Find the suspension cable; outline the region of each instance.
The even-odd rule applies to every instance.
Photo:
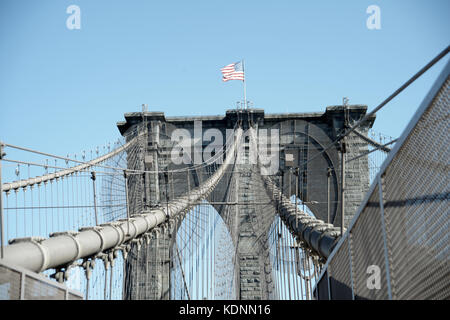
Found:
[[[370,112],[368,113],[360,120],[347,130],[345,130],[339,134],[335,140],[322,150],[300,165],[305,165],[312,161],[325,152],[334,146],[341,140],[346,137],[362,124],[384,107],[389,102],[399,94],[428,70],[447,54],[450,50],[450,46],[448,46],[440,53],[426,65],[415,74],[399,88]]]

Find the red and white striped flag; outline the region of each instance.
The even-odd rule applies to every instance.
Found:
[[[231,80],[240,80],[245,81],[244,75],[244,71],[242,61],[238,61],[240,62],[233,63],[226,66],[221,69],[223,76],[222,80],[225,82]]]

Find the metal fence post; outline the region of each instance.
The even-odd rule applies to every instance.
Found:
[[[344,138],[341,144],[341,236],[342,236],[344,232],[345,214],[345,160],[346,146]]]
[[[26,275],[25,272],[21,272],[20,289],[20,300],[25,300],[25,279]]]
[[[353,262],[351,248],[351,230],[348,230],[347,235],[347,239],[349,258],[350,275],[351,281],[352,299],[353,300],[355,300],[354,288],[353,273],[353,268],[352,264]]]
[[[329,275],[330,271],[330,264],[326,273],[327,277],[328,295],[328,300],[332,300],[331,292],[330,277],[330,273]]]
[[[3,151],[3,145],[0,141],[0,231],[1,235],[0,239],[1,243],[1,254],[0,256],[3,260],[4,256],[4,226],[3,207],[3,200],[2,179],[2,160],[4,155],[5,155]]]
[[[384,207],[383,196],[382,179],[380,174],[378,174],[377,181],[378,179],[379,195],[380,214],[381,222],[383,239],[384,247],[385,262],[387,286],[389,300],[392,300],[391,282],[390,277],[390,272],[388,255],[387,242],[386,230],[385,223]]]

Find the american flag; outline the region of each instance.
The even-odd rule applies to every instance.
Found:
[[[240,80],[244,81],[245,80],[244,75],[244,70],[243,66],[242,61],[238,61],[240,62],[233,63],[226,66],[221,69],[223,76],[222,80],[225,82],[231,80]]]

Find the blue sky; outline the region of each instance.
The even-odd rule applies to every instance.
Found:
[[[344,95],[350,99],[350,104],[366,104],[371,110],[449,44],[450,1],[381,0],[315,1],[92,1],[20,1],[2,0],[0,4],[0,140],[61,155],[92,149],[120,137],[115,122],[123,120],[124,112],[139,111],[141,103],[148,103],[150,111],[164,111],[167,116],[223,114],[242,98],[242,83],[238,81],[221,82],[220,68],[244,57],[246,66],[247,96],[259,108],[264,108],[267,113],[324,111],[326,106],[340,104]],[[379,113],[375,126],[376,130],[395,137],[402,131],[447,61],[448,56]],[[72,3],[81,8],[81,30],[66,29],[67,8]],[[381,30],[368,30],[366,8],[373,3],[381,8]]]
[[[242,83],[238,81],[222,82],[220,68],[230,63],[245,59],[248,99],[268,113],[291,112],[323,112],[327,106],[341,104],[344,96],[350,98],[350,104],[367,104],[370,110],[374,108],[449,44],[450,36],[450,0],[344,0],[304,0],[192,1],[56,0],[48,1],[0,0],[0,141],[65,156],[92,150],[120,137],[115,122],[122,121],[124,112],[140,111],[142,102],[148,104],[150,111],[163,111],[168,116],[197,115],[222,115],[242,98]],[[377,131],[395,137],[399,136],[447,61],[447,56],[380,112],[374,126]],[[381,10],[381,30],[368,30],[366,7],[377,4]],[[68,30],[66,8],[73,4],[81,8],[81,30]],[[13,179],[16,165],[3,162],[4,182]],[[29,158],[19,158],[8,148],[8,157],[23,160]],[[22,167],[22,177],[26,176],[26,168]]]

